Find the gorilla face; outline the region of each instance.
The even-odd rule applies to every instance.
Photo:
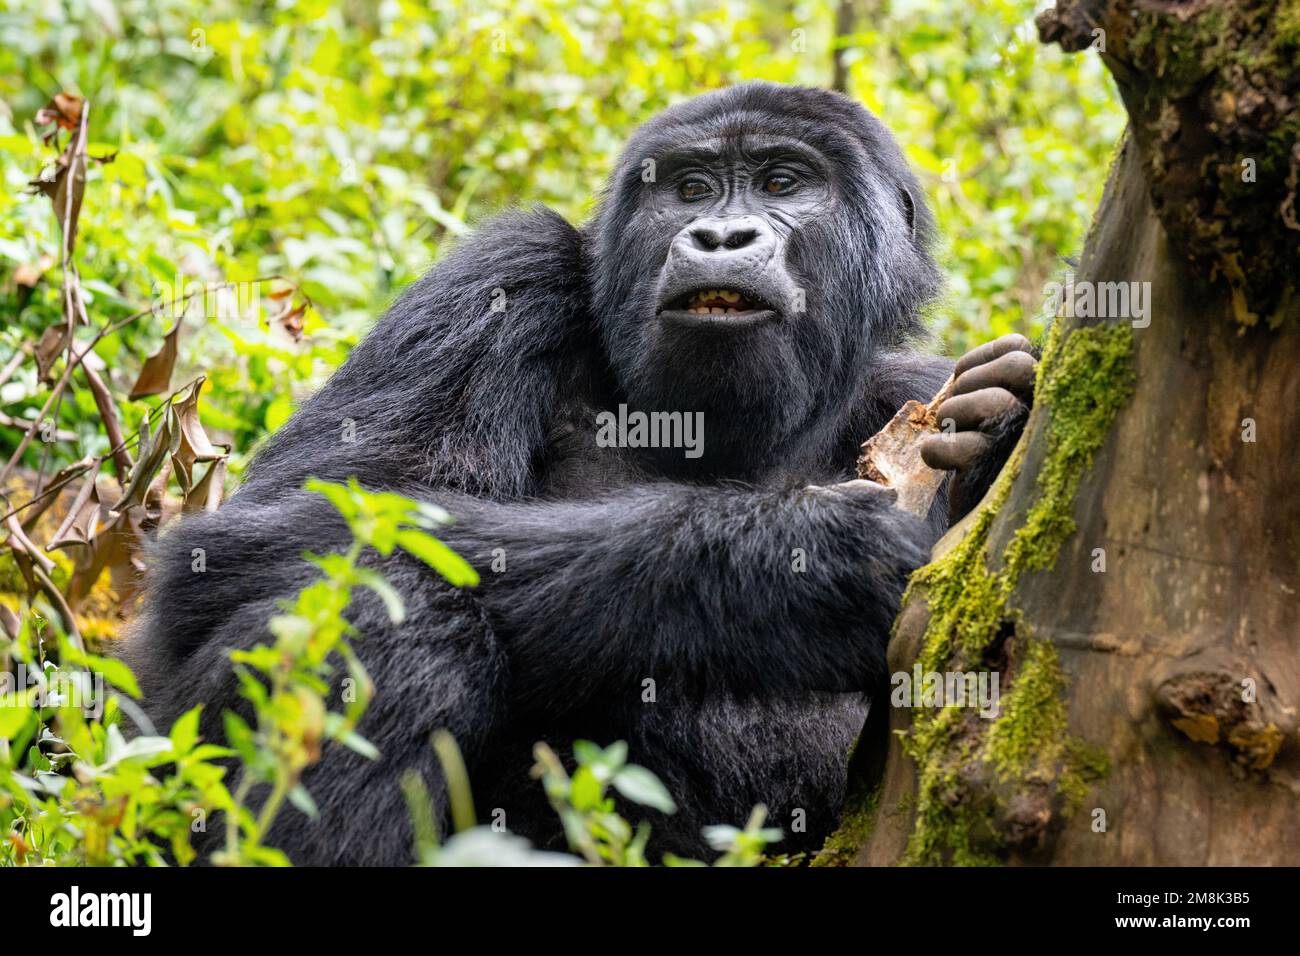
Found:
[[[829,206],[830,190],[823,157],[804,143],[781,137],[756,136],[717,140],[671,151],[661,166],[656,188],[647,192],[643,203],[657,225],[658,241],[669,250],[657,279],[656,314],[658,321],[685,331],[709,329],[725,334],[780,320],[795,320],[805,309],[806,290],[792,272],[787,250],[800,225],[808,229]]]
[[[916,310],[937,288],[937,272],[926,250],[931,223],[914,179],[888,131],[848,98],[824,91],[755,83],[710,93],[667,110],[633,135],[591,229],[594,306],[623,399],[643,411],[704,412],[705,454],[693,466],[668,453],[660,464],[741,477],[764,461],[797,458],[801,448],[824,448],[843,434],[852,405],[863,393],[872,349],[898,343],[917,329]]]

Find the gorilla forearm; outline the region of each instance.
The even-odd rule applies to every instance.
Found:
[[[444,506],[458,518],[438,534],[480,570],[483,584],[473,592],[510,658],[510,697],[520,706],[555,712],[591,699],[636,693],[645,677],[698,697],[707,690],[747,697],[810,691],[865,691],[880,682],[889,628],[908,573],[923,562],[935,533],[926,524],[891,506],[888,493],[840,492],[825,488],[772,491],[686,486],[664,482],[628,488],[598,500],[493,502],[460,494],[401,489]],[[315,551],[345,547],[348,531],[325,499],[302,493],[271,505],[245,504],[186,524],[183,538],[169,540],[156,590],[168,595],[169,648],[180,658],[204,643],[234,607],[285,598],[312,579],[315,571],[301,558],[296,529],[312,527]],[[417,606],[430,585],[429,575],[400,574],[393,583]],[[189,544],[204,546],[208,568],[202,576],[188,572]],[[491,569],[499,554],[505,570]],[[393,578],[391,562],[380,569]]]
[[[443,502],[460,516],[442,536],[484,571],[480,596],[511,657],[513,694],[521,703],[553,711],[597,695],[634,693],[646,677],[693,695],[722,690],[743,697],[818,691],[863,691],[875,687],[884,674],[884,647],[906,576],[923,562],[934,533],[922,522],[891,506],[888,495],[812,489],[757,492],[664,484],[638,486],[596,502],[486,504],[480,501]],[[501,574],[487,570],[496,547],[506,562]]]

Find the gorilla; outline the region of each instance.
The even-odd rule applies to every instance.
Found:
[[[977,502],[1013,447],[1032,400],[1034,357],[1019,335],[984,345],[958,362],[955,395],[939,411],[956,433],[927,440],[925,460],[954,473],[926,521],[895,508],[893,492],[853,477],[858,447],[908,399],[928,400],[955,369],[951,360],[924,354],[923,311],[939,291],[931,214],[894,138],[878,120],[840,93],[754,82],[710,93],[668,108],[633,134],[591,221],[578,229],[547,209],[507,214],[484,226],[402,294],[331,379],[258,452],[240,489],[216,512],[182,518],[155,543],[145,607],[125,647],[144,692],[146,713],[161,728],[201,701],[205,738],[222,741],[221,711],[244,711],[228,654],[269,639],[266,620],[319,573],[301,555],[345,549],[350,532],[322,496],[302,490],[307,478],[358,482],[440,505],[456,518],[437,533],[482,573],[479,587],[455,589],[410,555],[368,556],[406,601],[406,620],[395,626],[374,594],[358,594],[348,613],[377,693],[358,730],[382,752],[379,761],[330,745],[303,779],[320,810],[315,820],[286,807],[267,838],[299,864],[404,864],[412,861],[412,833],[398,778],[412,767],[428,780],[443,827],[448,804],[430,734],[445,727],[464,751],[480,820],[496,818],[540,847],[563,848],[561,826],[529,772],[536,740],[568,755],[574,739],[628,742],[632,759],[663,779],[681,809],[669,816],[631,809],[654,823],[650,849],[706,858],[702,826],[743,822],[755,804],[765,804],[788,852],[816,849],[837,823],[849,750],[885,675],[885,648],[904,584],[943,529]],[[599,421],[639,414],[686,416],[704,426],[693,451],[670,441],[600,440]],[[191,550],[206,551],[206,573],[191,572]]]

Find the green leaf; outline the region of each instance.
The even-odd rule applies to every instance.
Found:
[[[111,685],[137,699],[141,697],[141,691],[135,678],[129,667],[120,660],[77,651],[70,643],[66,651],[66,658],[69,662],[83,666],[90,671],[99,673]]]
[[[400,595],[381,574],[371,569],[365,568],[357,568],[354,572],[358,582],[376,593],[384,604],[390,621],[395,625],[400,625],[405,620],[405,610],[404,603]]]
[[[0,696],[0,739],[10,741],[29,731],[37,718],[36,710],[31,706],[31,692],[21,694],[12,694]]]
[[[378,760],[382,757],[380,751],[368,740],[355,731],[347,731],[338,738],[340,743],[357,753],[372,760]]]
[[[574,808],[580,812],[592,810],[599,808],[602,798],[602,787],[596,776],[589,767],[581,766],[574,772],[570,786],[570,801]]]
[[[198,728],[202,705],[198,705],[181,715],[173,724],[169,735],[176,758],[188,755],[198,741]]]
[[[360,513],[360,506],[345,485],[328,482],[312,478],[305,483],[306,490],[317,492],[326,497],[342,515],[350,521]]]
[[[236,750],[244,763],[252,763],[256,756],[256,747],[252,730],[243,718],[231,711],[226,710],[222,715],[226,738],[229,745]]]
[[[677,808],[666,788],[652,772],[640,766],[631,764],[623,767],[613,778],[612,783],[616,790],[626,798],[638,804],[651,807],[667,814],[675,813]]]
[[[290,790],[287,796],[290,803],[311,819],[319,820],[319,810],[317,805],[308,790],[302,784],[298,784]]]
[[[397,535],[397,544],[436,570],[453,585],[458,587],[475,586],[480,583],[479,575],[471,565],[440,541],[425,532],[413,530],[404,530]]]

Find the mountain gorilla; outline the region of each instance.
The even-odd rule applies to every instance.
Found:
[[[705,857],[702,825],[743,822],[754,804],[765,803],[788,851],[816,848],[836,822],[848,753],[872,693],[884,684],[884,650],[903,586],[945,524],[977,501],[1018,435],[1031,397],[1034,361],[1019,336],[997,341],[963,358],[956,397],[942,408],[958,431],[925,447],[931,464],[956,471],[954,490],[924,522],[894,507],[892,492],[852,478],[857,448],[909,398],[929,399],[954,365],[916,352],[921,310],[938,290],[930,213],[897,145],[880,122],[838,93],[757,83],[714,92],[668,109],[634,134],[591,223],[578,230],[545,209],[494,220],[406,291],[328,383],[259,452],[241,489],[217,512],[184,519],[157,542],[146,610],[127,647],[159,727],[201,701],[205,736],[220,741],[222,709],[242,710],[228,653],[267,640],[266,620],[317,573],[301,554],[344,548],[350,535],[327,501],[301,488],[308,477],[359,482],[440,504],[457,518],[439,534],[482,572],[481,586],[455,590],[407,554],[373,561],[405,599],[406,622],[395,627],[373,594],[359,594],[349,613],[378,693],[359,729],[383,754],[376,762],[331,745],[303,780],[321,809],[318,822],[286,809],[269,836],[298,863],[402,864],[411,860],[411,831],[397,779],[407,767],[422,771],[446,809],[430,732],[447,727],[464,750],[479,813],[546,847],[563,847],[559,824],[529,772],[535,740],[568,754],[573,740],[628,741],[632,758],[661,776],[681,809],[655,819],[651,848]],[[598,414],[703,413],[703,450],[598,440]],[[206,573],[191,572],[192,548],[205,549]]]

